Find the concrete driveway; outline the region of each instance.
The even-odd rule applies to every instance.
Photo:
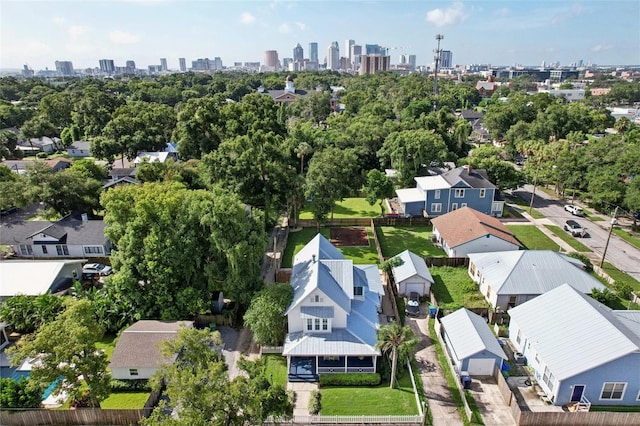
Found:
[[[470,392],[474,398],[479,411],[486,425],[496,425],[507,426],[516,425],[515,421],[499,390],[498,386],[494,378],[489,376],[484,377],[474,377],[472,381]]]

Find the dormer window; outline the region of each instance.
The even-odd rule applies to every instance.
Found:
[[[361,286],[355,286],[354,289],[354,297],[357,299],[362,299],[364,298],[364,294],[363,287]]]
[[[319,295],[315,295],[314,297],[314,301],[315,303],[319,303],[320,302],[320,298]]]

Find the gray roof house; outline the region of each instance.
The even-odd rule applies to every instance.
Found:
[[[490,329],[484,318],[465,308],[462,308],[440,319],[441,325],[441,331],[448,352],[458,373],[465,372],[472,376],[486,376],[493,375],[496,368],[501,369],[503,362],[507,357],[495,336]]]
[[[81,220],[73,219],[70,215],[56,222],[42,221],[22,221],[11,223],[1,223],[0,228],[0,244],[8,246],[15,256],[33,258],[73,258],[102,257],[110,255],[112,244],[104,234],[105,224],[102,220]]]
[[[180,327],[193,328],[193,321],[172,321],[140,320],[123,331],[118,339],[110,360],[110,368],[112,377],[119,380],[136,379],[148,379],[164,364],[171,364],[177,359],[178,353],[168,357],[162,357],[160,346],[164,342],[175,338]]]
[[[469,274],[474,281],[479,284],[479,290],[494,308],[499,308],[505,311],[567,283],[582,293],[589,294],[593,288],[604,290],[605,286],[584,270],[584,265],[580,261],[560,253],[548,250],[520,250],[518,251],[509,251],[469,254]]]
[[[285,339],[283,354],[287,359],[289,381],[317,381],[319,374],[354,372],[374,373],[380,350],[376,348],[381,298],[384,292],[378,268],[374,265],[355,265],[344,257],[326,238],[319,233],[295,256],[290,283],[294,291],[293,300],[285,312],[288,322],[288,333]]]
[[[71,145],[67,147],[67,154],[72,157],[77,158],[82,158],[91,156],[91,142],[87,141],[75,141]]]
[[[398,294],[403,295],[408,295],[412,292],[417,292],[422,296],[429,295],[431,286],[434,282],[424,259],[409,250],[405,250],[392,258],[401,260],[402,264],[393,267],[392,271]]]
[[[554,405],[577,404],[588,407],[592,404],[601,405],[629,405],[640,406],[640,311],[624,311],[612,310],[569,285],[565,284],[510,310],[509,338],[517,350],[523,353],[540,387]]]

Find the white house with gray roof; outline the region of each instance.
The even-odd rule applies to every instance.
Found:
[[[288,320],[288,330],[282,354],[287,358],[289,381],[317,381],[319,374],[350,372],[375,373],[377,358],[381,353],[376,347],[379,323],[378,317],[384,292],[378,268],[374,265],[355,265],[349,260],[324,237],[320,233],[295,255],[290,282],[294,290],[293,300],[285,313]]]
[[[579,402],[584,406],[593,405],[629,405],[640,406],[640,311],[613,310],[577,290],[567,283],[536,298],[510,310],[509,338],[517,350],[525,355],[528,364],[533,370],[538,384],[555,406]]]
[[[429,295],[431,286],[434,282],[433,278],[423,258],[408,250],[406,250],[392,258],[401,260],[401,264],[392,268],[393,277],[397,288],[398,294],[403,295],[408,295],[412,292],[416,292],[422,296]]]
[[[585,266],[578,260],[557,252],[546,250],[520,250],[469,254],[469,267],[468,272],[472,279],[479,285],[479,289],[491,306],[505,311],[567,283],[584,294],[590,294],[593,288],[604,290],[605,286],[597,279],[585,271]]]
[[[462,308],[440,319],[442,327],[441,331],[448,352],[458,373],[466,371],[470,376],[492,376],[496,368],[501,369],[503,362],[507,357],[487,323],[486,319],[465,308]]]

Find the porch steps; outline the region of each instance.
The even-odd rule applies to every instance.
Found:
[[[306,382],[311,383],[320,381],[318,375],[312,374],[289,374],[288,377],[288,381],[291,382]]]

